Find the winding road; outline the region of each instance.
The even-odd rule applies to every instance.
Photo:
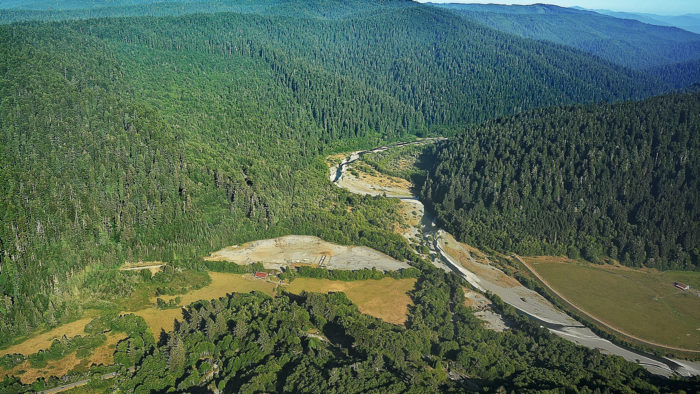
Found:
[[[422,140],[383,146],[370,150],[353,152],[338,164],[330,169],[329,181],[354,193],[384,195],[388,198],[397,198],[415,205],[423,215],[420,225],[420,233],[431,251],[432,263],[439,268],[452,271],[461,276],[474,287],[482,291],[489,291],[497,295],[503,300],[556,335],[585,347],[596,349],[606,354],[618,355],[631,362],[639,364],[652,373],[668,377],[673,375],[686,376],[700,375],[700,363],[657,357],[636,350],[626,349],[600,337],[587,327],[557,308],[538,293],[521,285],[501,271],[491,265],[477,263],[466,250],[472,266],[478,265],[479,271],[475,272],[465,268],[465,264],[460,263],[458,256],[451,255],[443,246],[447,239],[454,240],[450,234],[436,226],[434,221],[425,210],[421,201],[414,196],[406,197],[404,193],[394,194],[378,185],[360,190],[353,188],[346,182],[341,182],[349,166],[366,154],[385,151],[392,148],[413,144],[423,143],[427,140]],[[518,286],[506,286],[496,278],[508,278]]]

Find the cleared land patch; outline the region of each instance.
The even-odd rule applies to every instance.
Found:
[[[518,281],[505,274],[501,271],[491,266],[489,261],[484,254],[477,249],[467,244],[459,242],[449,233],[443,232],[439,240],[440,244],[448,254],[456,259],[463,267],[477,275],[479,277],[491,282],[496,283],[505,288],[520,287],[521,285]]]
[[[206,286],[200,289],[194,290],[178,296],[160,296],[160,298],[167,302],[178,297],[180,298],[179,307],[168,309],[160,309],[153,307],[134,312],[135,314],[144,318],[144,319],[157,339],[162,330],[169,331],[173,329],[175,319],[182,320],[181,306],[186,306],[195,301],[215,299],[225,296],[230,293],[247,293],[253,291],[259,291],[272,296],[274,293],[275,284],[259,279],[254,279],[249,275],[213,272],[208,272],[211,282]],[[155,305],[157,297],[152,297],[151,302]]]
[[[151,273],[153,275],[162,270],[167,263],[158,261],[149,261],[145,262],[141,262],[131,263],[126,263],[119,268],[120,270],[125,271],[134,271],[149,270]]]
[[[523,259],[557,291],[578,307],[617,328],[632,335],[657,343],[700,351],[700,297],[696,291],[683,291],[673,286],[675,280],[687,283],[694,287],[700,285],[700,272],[658,272],[647,270],[637,270],[625,267],[601,266],[578,262],[558,257],[531,257]]]
[[[182,295],[174,296],[160,296],[165,302],[180,296],[180,305],[184,306],[199,300],[208,300],[223,297],[230,293],[247,293],[253,291],[259,291],[272,296],[274,293],[275,284],[264,280],[252,278],[250,274],[238,274],[214,272],[209,272],[211,283],[200,289],[194,290]],[[153,302],[155,302],[155,298],[152,298]]]
[[[69,338],[78,335],[84,335],[84,328],[93,318],[84,318],[70,323],[61,325],[43,333],[40,333],[18,344],[9,347],[0,351],[0,356],[7,354],[13,354],[17,353],[25,355],[30,355],[49,348],[54,339],[59,339],[65,336]]]
[[[370,248],[362,246],[345,246],[327,242],[317,237],[292,235],[271,239],[254,241],[238,246],[231,246],[215,252],[204,259],[212,261],[228,261],[242,265],[248,265],[259,261],[267,269],[279,269],[296,264],[308,265],[331,269],[354,270],[375,268],[384,271],[391,271],[410,267],[406,263],[397,261],[389,256]]]
[[[366,164],[359,161],[351,164],[341,178],[337,183],[339,187],[344,188],[356,194],[371,195],[382,195],[386,194],[389,197],[412,197],[410,190],[413,184],[404,179],[387,175],[376,171]]]
[[[464,304],[469,307],[475,310],[474,315],[485,323],[485,326],[490,329],[498,332],[502,332],[506,330],[508,326],[501,316],[492,310],[492,302],[483,295],[479,293],[465,289],[465,299]]]
[[[358,306],[359,311],[395,324],[404,324],[407,318],[409,305],[413,303],[407,293],[414,288],[416,280],[412,278],[408,279],[383,278],[378,280],[344,281],[335,281],[324,279],[298,278],[284,289],[297,295],[303,291],[324,293],[333,292],[344,292],[351,301]]]
[[[30,384],[40,378],[48,378],[52,376],[60,377],[76,367],[82,364],[86,367],[93,365],[109,365],[113,363],[113,356],[116,345],[120,340],[126,338],[126,334],[122,333],[111,333],[107,335],[107,339],[104,344],[95,349],[91,355],[85,359],[78,359],[75,351],[58,360],[50,360],[45,367],[37,368],[31,367],[29,359],[11,369],[6,371],[0,368],[0,378],[8,375],[17,377],[25,384]]]

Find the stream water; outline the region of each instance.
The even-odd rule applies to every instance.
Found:
[[[637,363],[653,373],[669,377],[673,375],[691,376],[700,374],[700,363],[658,357],[635,350],[622,347],[600,337],[587,327],[557,308],[538,293],[523,286],[508,286],[493,278],[508,277],[505,273],[490,265],[479,266],[479,272],[472,272],[459,263],[459,257],[451,255],[443,246],[448,238],[453,239],[446,231],[438,228],[432,217],[425,209],[423,203],[415,196],[406,197],[404,193],[399,195],[379,185],[369,185],[363,188],[354,188],[346,182],[342,182],[349,166],[366,154],[379,152],[405,145],[423,143],[424,140],[383,146],[370,150],[353,152],[337,165],[331,168],[329,179],[335,184],[352,192],[366,194],[383,195],[389,198],[399,198],[403,201],[412,204],[422,215],[417,234],[423,237],[424,243],[429,246],[432,264],[444,270],[451,271],[467,280],[472,286],[482,291],[489,291],[497,295],[503,300],[553,333],[563,338],[592,349],[597,349],[606,354],[618,355],[629,361]],[[472,264],[477,264],[472,258]]]

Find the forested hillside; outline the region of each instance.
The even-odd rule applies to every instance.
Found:
[[[700,147],[700,93],[663,96],[639,102],[594,106],[577,106],[540,110],[494,121],[467,130],[464,134],[437,148],[435,163],[422,190],[422,196],[431,203],[441,223],[464,241],[500,250],[530,255],[540,254],[567,255],[595,261],[608,256],[626,265],[670,269],[697,270],[700,266],[700,185],[699,181],[700,161],[696,153]]]
[[[335,19],[395,8],[413,7],[418,5],[411,1],[379,1],[351,0],[347,1],[335,0],[260,0],[253,1],[239,0],[222,1],[218,0],[142,0],[136,1],[122,0],[101,2],[89,1],[65,1],[38,0],[34,1],[0,1],[0,23],[8,23],[31,20],[59,20],[135,16],[162,16],[204,13],[237,12],[235,13],[300,17],[312,17],[328,19]]]
[[[367,392],[400,393],[498,391],[532,392],[546,390],[594,391],[672,392],[693,386],[690,380],[669,380],[651,375],[638,365],[584,348],[554,336],[507,305],[497,300],[497,308],[511,323],[511,329],[501,333],[486,329],[470,308],[464,305],[464,292],[459,278],[428,266],[424,269],[412,295],[415,305],[406,325],[394,325],[359,312],[344,294],[285,294],[272,298],[260,293],[230,295],[216,300],[196,302],[187,308],[184,317],[172,331],[155,341],[139,317],[111,315],[93,320],[85,330],[90,334],[81,341],[68,342],[68,346],[89,346],[89,342],[98,342],[105,332],[127,332],[130,336],[117,345],[114,356],[115,366],[93,368],[91,377],[117,370],[114,380],[93,379],[85,389],[91,392],[161,392],[173,389],[179,392],[340,392]],[[26,386],[9,377],[0,383],[0,391],[9,393],[41,390],[67,383],[55,377]],[[37,353],[31,360],[49,359],[66,346],[57,340],[50,351]],[[0,358],[0,365],[13,365],[23,361],[22,357],[8,355]],[[68,382],[81,378],[75,373]]]
[[[501,31],[524,37],[553,42],[576,48],[608,60],[614,63],[640,70],[654,67],[700,59],[700,35],[672,27],[650,25],[634,20],[617,18],[593,12],[544,4],[539,4],[528,6],[514,6],[467,4],[435,5],[447,8],[469,19]]]
[[[455,277],[436,270],[425,272],[413,295],[417,305],[406,327],[392,325],[359,313],[343,294],[324,295],[306,294],[298,297],[290,295],[270,299],[259,294],[234,296],[190,307],[188,317],[153,353],[143,358],[135,375],[119,383],[124,391],[163,390],[170,387],[191,392],[211,380],[211,386],[226,392],[408,392],[462,391],[483,389],[543,390],[563,387],[594,390],[615,387],[638,391],[674,389],[675,382],[651,378],[641,367],[579,347],[555,337],[506,307],[505,312],[514,321],[514,330],[500,334],[486,329],[463,304],[463,292]]]
[[[595,9],[594,11],[598,13],[613,16],[617,18],[637,20],[649,24],[664,26],[673,26],[692,32],[700,34],[700,14],[695,13],[678,15],[664,15],[644,13],[623,12],[619,12],[602,9]]]
[[[700,59],[680,63],[670,64],[662,66],[654,67],[645,70],[649,75],[654,76],[658,79],[666,83],[676,89],[688,89],[692,90],[697,88],[700,83]]]
[[[548,105],[642,97],[662,89],[660,84],[644,76],[589,57],[579,52],[510,36],[470,23],[447,12],[414,3],[367,2],[374,12],[341,19],[248,15],[232,13],[159,18],[141,17],[6,25],[0,28],[0,175],[0,248],[0,292],[0,342],[11,340],[49,322],[61,323],[81,314],[76,301],[86,267],[113,267],[126,261],[162,259],[172,261],[200,256],[225,245],[289,233],[318,235],[333,242],[367,244],[398,257],[406,257],[403,237],[384,232],[394,221],[395,204],[381,199],[349,197],[329,185],[320,153],[365,147],[383,142],[440,132],[452,133],[461,126],[526,109]],[[352,3],[357,10],[364,2]]]

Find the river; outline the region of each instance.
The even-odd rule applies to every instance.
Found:
[[[422,215],[419,225],[411,234],[422,237],[425,244],[429,246],[432,264],[441,269],[451,271],[467,280],[472,286],[482,291],[489,291],[497,295],[505,302],[560,337],[591,349],[598,349],[602,353],[620,356],[645,368],[652,373],[668,377],[673,375],[692,376],[700,374],[700,363],[650,355],[637,350],[624,348],[600,337],[591,330],[556,307],[538,293],[523,286],[494,266],[477,262],[472,256],[466,246],[457,242],[449,233],[438,227],[430,214],[426,212],[423,203],[409,191],[371,184],[346,174],[348,167],[366,154],[379,152],[405,145],[431,142],[438,139],[432,139],[386,145],[374,149],[353,152],[330,170],[329,180],[338,186],[359,194],[383,195],[389,198],[400,198],[403,202],[413,205],[412,209]]]

